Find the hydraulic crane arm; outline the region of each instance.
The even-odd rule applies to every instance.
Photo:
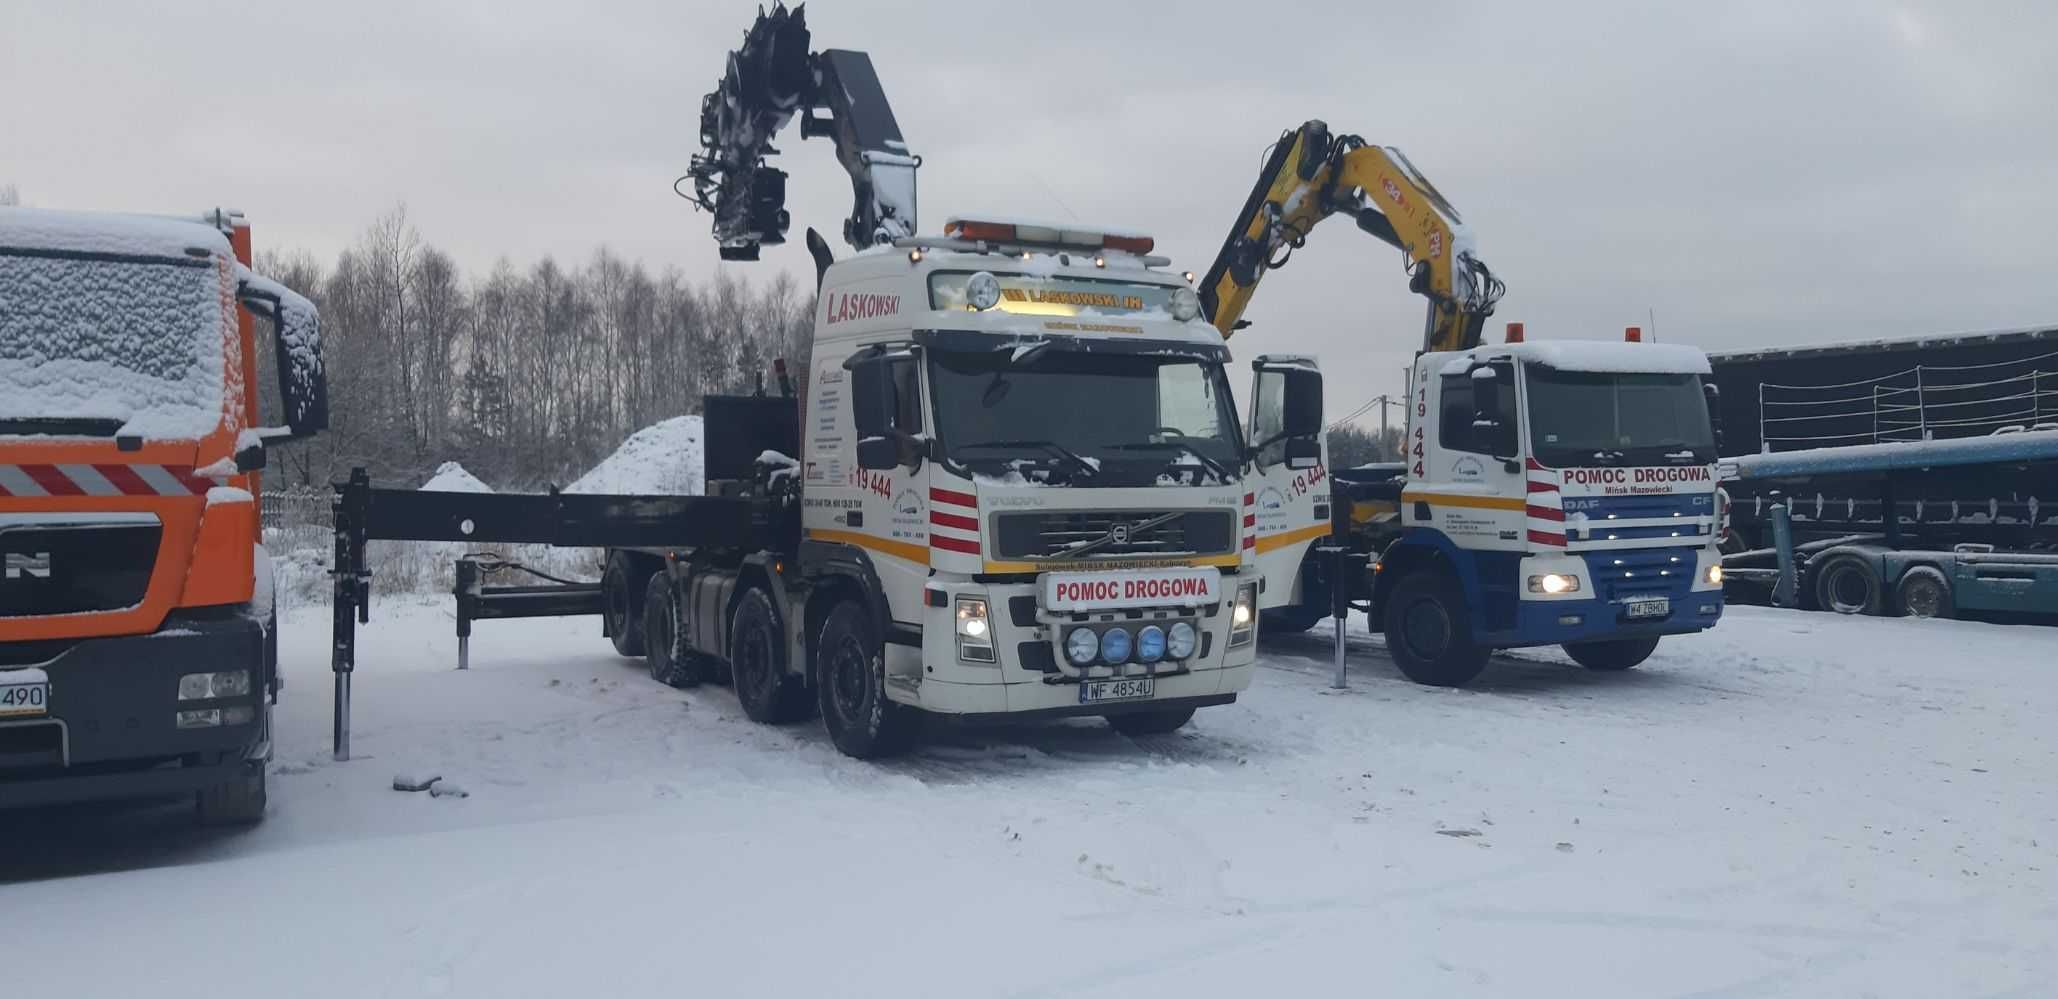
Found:
[[[846,241],[860,249],[914,234],[916,218],[916,172],[921,159],[909,152],[869,57],[861,51],[831,50],[810,54],[803,5],[790,9],[776,2],[768,13],[761,9],[742,46],[730,54],[724,78],[703,100],[700,131],[702,153],[694,157],[688,174],[695,186],[689,200],[714,215],[713,230],[723,259],[756,260],[762,243],[783,244],[790,219],[784,208],[786,173],[766,165],[765,158],[778,152],[770,141],[799,113],[802,138],[830,137],[854,187],[854,209],[843,230]]]
[[[1396,148],[1370,146],[1357,136],[1332,137],[1323,121],[1310,121],[1281,137],[1199,291],[1205,316],[1227,337],[1245,324],[1240,320],[1266,271],[1284,264],[1317,223],[1340,211],[1350,214],[1363,230],[1404,251],[1411,289],[1430,298],[1423,350],[1459,350],[1479,344],[1484,319],[1491,314],[1505,289],[1473,252],[1469,235],[1455,210]]]

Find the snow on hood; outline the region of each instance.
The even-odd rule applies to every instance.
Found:
[[[1711,370],[1707,355],[1698,348],[1679,344],[1634,343],[1618,341],[1529,341],[1522,343],[1478,347],[1448,362],[1440,374],[1462,374],[1470,361],[1506,357],[1545,365],[1565,371],[1618,374],[1710,374]]]
[[[228,240],[217,228],[194,220],[157,216],[65,211],[0,206],[0,247],[69,252],[85,252],[182,257],[192,248],[223,256],[233,256]]]
[[[461,493],[493,493],[493,489],[471,473],[457,461],[448,461],[440,465],[432,477],[418,488],[422,491]]]
[[[703,419],[699,416],[683,416],[669,419],[637,431],[613,453],[564,490],[570,493],[628,495],[701,495],[704,491]]]

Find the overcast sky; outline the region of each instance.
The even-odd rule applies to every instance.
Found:
[[[1309,117],[1403,150],[1457,206],[1509,291],[1489,329],[1523,319],[1531,337],[1611,337],[1654,312],[1658,337],[1712,348],[1772,345],[2058,322],[2058,3],[1719,3],[1045,2],[1009,4],[817,1],[807,7],[816,45],[871,52],[911,147],[922,155],[921,226],[933,233],[947,215],[984,212],[1107,223],[1152,232],[1178,267],[1205,271],[1277,134]],[[826,141],[784,136],[795,239],[756,264],[718,265],[707,221],[668,189],[697,147],[698,106],[756,9],[744,0],[180,4],[0,0],[0,179],[40,206],[181,212],[222,203],[248,211],[261,249],[303,248],[328,258],[401,201],[426,238],[480,272],[496,259],[582,261],[603,243],[654,266],[810,274],[801,229],[840,233],[850,188]],[[1423,301],[1407,292],[1397,253],[1336,218],[1261,289],[1236,353],[1315,352],[1330,373],[1332,418],[1398,383],[1398,370],[1420,343]]]

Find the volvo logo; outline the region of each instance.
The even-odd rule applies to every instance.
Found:
[[[48,579],[51,575],[51,558],[48,552],[9,552],[4,554],[4,578],[8,580],[29,579]]]
[[[1117,524],[1112,526],[1109,535],[1111,542],[1118,545],[1127,544],[1130,539],[1131,527],[1126,524]]]

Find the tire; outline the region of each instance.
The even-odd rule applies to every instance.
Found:
[[[1723,531],[1718,543],[1718,551],[1724,555],[1740,554],[1754,549],[1754,545],[1751,539],[1741,530],[1734,528],[1728,528]]]
[[[1466,608],[1455,581],[1442,571],[1415,571],[1401,579],[1387,596],[1382,615],[1388,650],[1403,674],[1415,682],[1435,686],[1461,687],[1470,682],[1483,670],[1491,650],[1471,644],[1465,618]]]
[[[824,725],[835,747],[847,756],[868,759],[896,755],[912,745],[920,719],[913,710],[886,697],[883,648],[862,605],[848,600],[839,602],[826,617],[815,644],[814,684]]]
[[[1196,708],[1189,707],[1121,713],[1107,716],[1107,722],[1117,731],[1129,737],[1168,734],[1184,727],[1194,716]]]
[[[697,686],[701,678],[700,672],[689,658],[683,657],[677,643],[675,605],[669,579],[663,572],[652,574],[645,584],[638,645],[646,651],[644,656],[650,676],[655,680],[666,685],[681,688]]]
[[[1904,573],[1896,588],[1896,604],[1902,614],[1910,617],[1948,619],[1954,617],[1955,611],[1952,589],[1948,578],[1938,569],[1928,566],[1917,566]]]
[[[615,553],[609,558],[601,583],[604,606],[604,623],[613,646],[620,655],[631,658],[643,656],[646,650],[645,635],[647,615],[639,614],[632,587],[637,583],[632,574],[629,561],[622,553]],[[657,579],[662,574],[655,574],[650,578]]]
[[[1589,670],[1602,671],[1620,671],[1630,669],[1644,662],[1659,644],[1659,637],[1649,637],[1564,644],[1562,648],[1570,657]]]
[[[747,718],[762,724],[784,724],[806,719],[813,709],[813,701],[800,678],[788,676],[785,634],[771,599],[759,586],[745,589],[731,618],[729,648],[733,685]]]
[[[1878,568],[1870,561],[1857,555],[1844,554],[1829,557],[1813,574],[1813,590],[1818,608],[1845,614],[1879,615],[1883,608],[1883,583]]]
[[[1278,635],[1297,634],[1306,632],[1328,616],[1325,608],[1302,605],[1293,605],[1260,611],[1260,635]]]
[[[254,825],[263,819],[268,800],[266,772],[264,764],[259,764],[256,773],[242,776],[218,786],[201,790],[196,794],[196,818],[201,825],[213,827]]]

